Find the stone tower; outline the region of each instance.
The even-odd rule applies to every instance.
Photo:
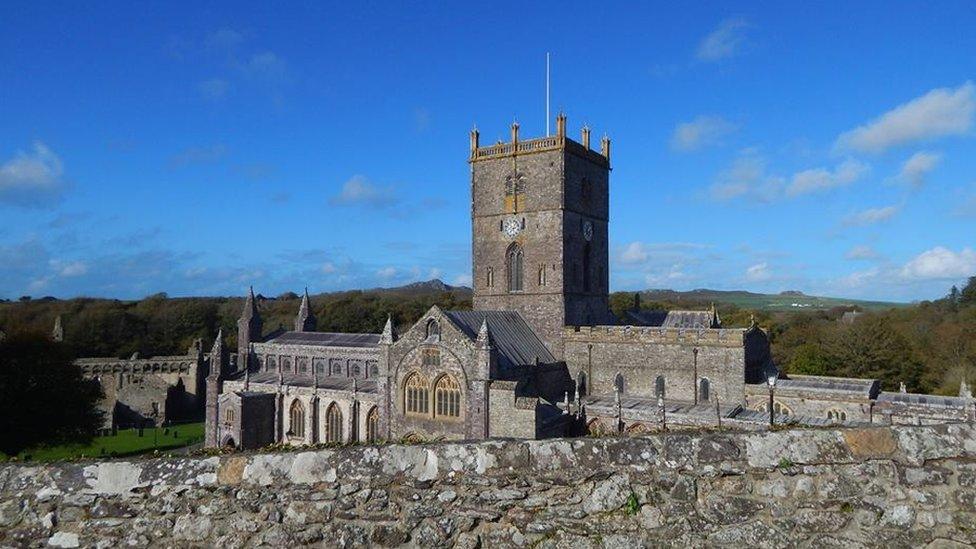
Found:
[[[310,307],[309,298],[307,288],[306,288],[301,302],[299,311],[294,321],[294,331],[299,332],[310,332],[315,330],[316,319],[312,313]]]
[[[223,338],[222,329],[219,329],[209,357],[209,369],[206,381],[205,432],[205,447],[216,447],[220,443],[217,439],[219,422],[218,411],[218,400],[222,389],[223,369],[226,361],[223,345]]]
[[[511,126],[511,142],[480,147],[478,130],[471,131],[470,155],[472,198],[474,308],[482,310],[514,310],[520,312],[557,358],[562,358],[562,328],[567,325],[588,325],[606,323],[609,319],[608,295],[609,259],[608,237],[610,141],[604,136],[600,153],[590,149],[590,128],[582,128],[581,143],[566,137],[566,117],[561,114],[556,118],[556,135],[521,141],[517,122]]]
[[[253,287],[249,287],[249,292],[244,305],[241,316],[238,321],[238,344],[237,369],[247,369],[251,343],[260,341],[263,323],[257,308],[255,297],[253,291]]]

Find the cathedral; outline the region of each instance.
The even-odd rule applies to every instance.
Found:
[[[219,333],[206,362],[206,445],[255,448],[274,443],[294,445],[409,440],[532,438],[594,434],[635,434],[658,429],[708,427],[760,429],[773,423],[824,424],[921,423],[974,420],[974,399],[965,383],[956,397],[881,392],[878,380],[783,375],[772,362],[767,334],[759,327],[724,329],[715,311],[672,311],[658,318],[636,311],[618,320],[609,311],[609,184],[612,142],[604,136],[597,150],[591,148],[590,130],[584,126],[578,142],[566,136],[566,116],[557,116],[555,135],[522,140],[517,123],[511,126],[511,141],[482,147],[477,130],[471,132],[469,157],[472,201],[473,311],[444,311],[435,306],[402,332],[389,319],[380,334],[317,333],[306,291],[291,330],[262,339],[262,320],[252,289],[238,323],[237,353],[225,349]]]

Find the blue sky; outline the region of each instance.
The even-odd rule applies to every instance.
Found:
[[[716,3],[679,7],[661,3],[455,3],[406,5],[358,3],[279,8],[235,3],[202,8],[196,3],[67,5],[7,2],[0,12],[0,297],[82,295],[136,298],[164,290],[172,295],[238,295],[250,284],[268,296],[307,285],[312,292],[391,285],[437,277],[451,283],[470,283],[468,130],[477,123],[483,142],[504,138],[513,119],[520,121],[523,137],[544,134],[544,52],[552,52],[552,106],[567,112],[571,137],[585,123],[613,139],[611,218],[611,285],[613,290],[714,288],[783,291],[905,301],[934,298],[976,271],[976,83],[976,8],[970,2]]]

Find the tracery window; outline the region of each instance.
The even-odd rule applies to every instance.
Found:
[[[448,374],[440,377],[435,384],[435,415],[445,417],[453,418],[460,417],[460,412],[461,390],[460,385],[453,376]]]
[[[710,397],[710,381],[706,378],[702,378],[699,383],[699,401],[709,401]]]
[[[376,361],[367,361],[367,367],[368,377],[375,377],[379,375],[378,362]]]
[[[298,373],[308,373],[308,359],[305,357],[297,357],[296,360],[296,367]]]
[[[334,358],[330,360],[330,375],[335,376],[342,376],[342,360],[340,359]]]
[[[233,408],[227,408],[224,415],[225,415],[225,422],[228,423],[233,423],[235,420],[235,412]]]
[[[341,443],[343,440],[343,420],[342,413],[337,404],[334,402],[328,406],[325,416],[325,431],[324,429],[325,442],[332,443]]]
[[[272,356],[268,356],[266,360],[266,371],[277,371],[277,362],[276,357]]]
[[[418,373],[414,372],[405,379],[404,386],[405,413],[415,415],[427,415],[429,411],[429,387],[427,379],[422,376]]]
[[[319,358],[315,358],[313,361],[315,372],[322,375],[327,375],[326,367],[327,363],[325,359]]]
[[[665,398],[665,378],[662,376],[658,376],[655,380],[655,396],[659,398]]]
[[[290,417],[289,428],[287,434],[292,437],[304,438],[305,434],[305,410],[300,400],[296,399],[291,403],[289,417]]]
[[[350,372],[350,376],[353,377],[360,378],[364,377],[363,372],[362,362],[357,360],[351,360],[349,366]]]
[[[379,416],[377,407],[374,406],[367,414],[366,419],[366,438],[367,442],[376,442],[379,438]]]
[[[283,372],[290,373],[292,372],[292,362],[290,357],[281,357],[281,368]]]
[[[514,242],[508,249],[506,256],[508,287],[508,292],[519,292],[523,291],[523,250],[521,246]]]

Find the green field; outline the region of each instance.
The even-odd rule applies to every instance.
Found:
[[[204,437],[204,423],[198,422],[171,426],[167,428],[145,428],[141,438],[137,429],[120,430],[116,435],[97,436],[87,445],[77,444],[39,447],[26,450],[16,457],[19,461],[49,461],[68,460],[80,458],[99,458],[129,456],[151,452],[155,450],[170,450],[187,446],[202,441]],[[0,461],[4,460],[4,455],[0,452]]]
[[[905,303],[871,301],[830,297],[811,296],[796,292],[785,292],[778,294],[763,294],[744,291],[727,291],[701,289],[689,291],[659,290],[649,290],[642,292],[642,299],[650,300],[689,301],[702,303],[731,304],[743,309],[778,311],[802,311],[830,309],[836,307],[857,307],[863,310],[882,310],[907,306]]]

